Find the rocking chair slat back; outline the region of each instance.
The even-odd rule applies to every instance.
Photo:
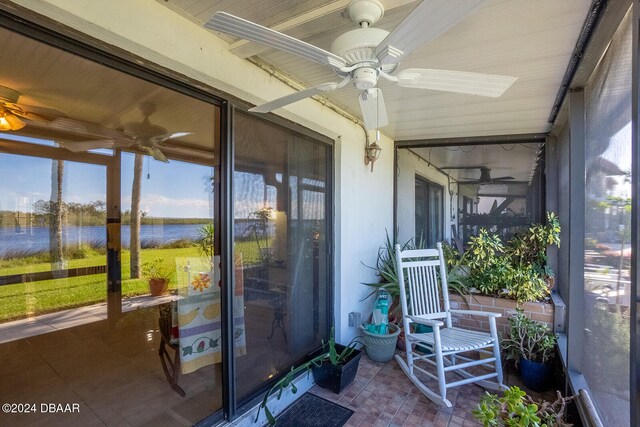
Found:
[[[403,268],[399,273],[404,280],[409,294],[407,298],[409,302],[411,315],[421,315],[441,312],[440,295],[440,287],[438,284],[438,271],[441,267],[439,257],[439,250],[426,249],[424,250],[415,250],[403,252]]]
[[[409,299],[411,307],[411,314],[416,315],[429,314],[441,311],[440,306],[440,298],[437,280],[436,265],[422,265],[406,268],[406,272],[409,292]]]

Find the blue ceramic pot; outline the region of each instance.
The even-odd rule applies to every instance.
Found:
[[[525,386],[534,391],[542,392],[549,388],[552,376],[553,368],[552,364],[548,363],[541,363],[521,358],[519,361],[520,376]]]

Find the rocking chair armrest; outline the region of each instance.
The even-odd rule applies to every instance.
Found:
[[[416,323],[434,327],[443,327],[444,323],[441,321],[434,319],[430,319],[422,318],[415,316],[408,316],[412,321]]]
[[[464,314],[476,316],[492,317],[496,318],[502,316],[502,314],[494,312],[488,312],[473,310],[450,309],[449,312],[453,314]]]

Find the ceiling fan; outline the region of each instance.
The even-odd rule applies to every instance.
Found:
[[[32,106],[18,103],[20,95],[20,93],[10,88],[4,86],[0,86],[0,131],[13,131],[21,129],[28,124],[23,119],[40,122],[49,122],[52,118],[64,116],[61,112],[49,108]]]
[[[94,124],[73,119],[63,118],[57,119],[52,122],[52,127],[93,138],[81,141],[61,141],[60,144],[65,148],[74,152],[81,152],[93,149],[108,148],[120,148],[135,147],[144,151],[156,160],[169,163],[161,149],[164,142],[168,140],[178,138],[192,134],[192,132],[182,132],[168,133],[167,129],[150,122],[149,117],[155,112],[156,108],[154,104],[146,102],[138,106],[144,118],[141,122],[134,122],[124,123],[122,131],[107,128]]]
[[[472,169],[476,169],[480,170],[480,175],[479,179],[475,180],[470,180],[458,181],[459,184],[490,184],[509,183],[516,179],[511,176],[504,176],[492,178],[490,173],[491,169],[485,166],[461,166],[459,167],[443,167],[439,169],[443,170],[454,169],[461,170]]]
[[[370,27],[384,15],[384,6],[377,0],[354,0],[347,7],[347,16],[360,27],[339,36],[333,41],[330,52],[284,34],[224,12],[217,12],[205,23],[205,27],[294,54],[329,67],[343,80],[336,82],[324,83],[252,108],[253,112],[266,113],[311,96],[342,88],[351,82],[361,91],[358,97],[366,129],[380,128],[389,124],[381,89],[375,87],[380,77],[404,87],[435,90],[492,97],[500,97],[515,81],[517,77],[448,70],[410,68],[398,71],[399,62],[420,46],[436,38],[467,17],[487,0],[423,0],[392,32]]]

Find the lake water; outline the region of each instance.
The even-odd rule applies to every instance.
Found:
[[[12,227],[0,227],[0,257],[10,251],[27,251],[32,252],[45,251],[49,250],[49,227],[34,227],[26,228],[20,231]],[[194,239],[198,237],[198,231],[202,224],[170,224],[168,225],[141,225],[141,241],[150,240],[161,243],[165,243],[181,239]],[[63,228],[63,241],[65,245],[84,243],[100,243],[104,245],[106,241],[106,226],[68,226]],[[130,237],[130,225],[122,225],[122,245],[127,247]]]

